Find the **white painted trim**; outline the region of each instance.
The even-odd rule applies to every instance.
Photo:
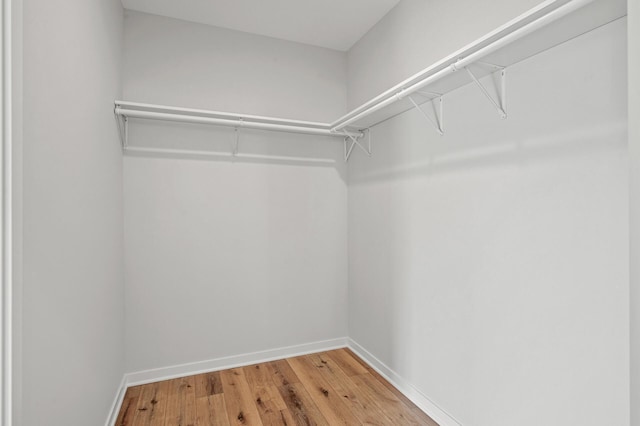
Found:
[[[244,366],[348,347],[359,357],[375,370],[441,426],[462,426],[462,423],[458,421],[412,385],[352,339],[345,337],[334,339],[237,355],[190,363],[135,372],[125,374],[118,389],[105,426],[114,426],[128,387],[199,374]]]
[[[123,376],[119,386],[115,397],[109,412],[109,415],[105,424],[105,426],[114,426],[125,396],[127,387],[126,376]]]
[[[244,366],[325,351],[347,347],[348,337],[334,339],[303,344],[214,359],[130,373],[125,374],[119,387],[106,422],[106,426],[114,426],[128,387],[140,385],[165,380]]]
[[[408,381],[397,373],[352,339],[348,339],[348,346],[353,352],[375,370],[397,389],[428,415],[441,426],[462,426],[461,422],[457,420],[450,414],[436,404],[436,403],[415,387]]]
[[[133,386],[192,375],[250,365],[258,363],[266,362],[313,353],[347,347],[348,337],[334,339],[274,349],[243,354],[209,360],[135,372],[125,374],[127,386]]]
[[[12,39],[12,17],[11,0],[2,0],[1,8],[2,32],[0,39],[0,49],[2,53],[0,62],[2,69],[0,73],[1,97],[0,119],[2,123],[0,127],[1,131],[1,142],[0,181],[2,206],[1,255],[2,306],[0,307],[1,351],[1,358],[0,423],[4,426],[12,426],[12,415],[12,350],[13,329],[12,320],[12,301],[13,297],[12,288],[12,172]]]

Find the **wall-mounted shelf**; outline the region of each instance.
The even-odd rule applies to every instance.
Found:
[[[115,100],[115,114],[124,118],[136,118],[204,124],[208,124],[244,128],[251,128],[263,130],[279,131],[326,136],[345,137],[348,131],[339,131],[331,132],[331,123],[326,123],[279,118],[196,109]],[[355,136],[357,133],[350,133]]]
[[[115,101],[115,111],[125,149],[128,145],[128,119],[133,118],[175,121],[317,135],[343,138],[345,147],[345,160],[348,160],[355,146],[370,154],[370,147],[365,147],[361,140],[366,134],[365,130],[413,108],[418,108],[434,126],[436,131],[443,134],[443,95],[467,84],[475,83],[496,109],[502,118],[506,118],[506,73],[505,68],[626,15],[626,0],[548,0],[515,19],[384,92],[339,118],[332,123],[325,123],[164,106],[121,101]],[[494,72],[498,77],[497,96],[491,94],[480,80]],[[433,102],[434,107],[428,111],[422,107]]]

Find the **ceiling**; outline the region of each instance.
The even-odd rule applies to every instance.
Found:
[[[392,8],[397,4],[400,0],[121,0],[125,8],[138,11],[272,37],[297,42],[344,51],[349,49]]]

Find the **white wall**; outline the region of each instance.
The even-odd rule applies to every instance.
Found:
[[[22,330],[23,246],[23,205],[22,201],[23,195],[23,82],[23,22],[22,1],[13,0],[11,4],[11,44],[11,61],[12,73],[11,78],[12,102],[12,139],[11,143],[12,155],[12,266],[12,306],[11,379],[12,390],[11,395],[11,409],[12,425],[18,426],[22,425],[22,332],[16,332]]]
[[[624,425],[629,423],[628,193],[626,97],[626,23],[621,20],[509,68],[509,119],[501,122],[492,106],[472,84],[445,96],[445,137],[439,137],[419,113],[413,110],[375,128],[373,158],[355,154],[349,164],[349,336],[465,425],[484,426],[517,425]],[[355,49],[376,50],[377,38],[366,36]],[[351,74],[363,75],[369,62],[350,61]]]
[[[119,0],[72,0],[58,1],[24,0],[24,207],[23,394],[23,426],[99,425],[104,423],[124,371],[124,306],[123,283],[122,158],[113,116],[113,99],[121,96],[120,75],[122,35],[122,9]]]
[[[332,121],[346,110],[346,54],[342,52],[274,39],[266,37],[126,10],[124,92],[128,99],[139,101],[197,108],[318,121]]]
[[[239,152],[307,157],[334,160],[336,164],[316,164],[305,162],[204,160],[200,158],[124,158],[127,370],[136,371],[344,337],[347,331],[347,191],[341,141],[324,138],[242,130]],[[298,118],[328,120],[345,109],[346,55],[342,53],[154,16],[127,12],[125,31],[124,98],[131,100]],[[131,144],[229,151],[235,137],[233,129],[139,121],[131,123]]]
[[[640,117],[640,0],[629,0],[627,4],[628,8],[628,52],[629,66],[628,70],[629,94],[629,140],[631,176],[630,183],[630,255],[631,287],[630,298],[631,320],[631,403],[632,412],[631,426],[640,426],[640,121],[636,118]]]
[[[539,4],[541,0],[493,0],[489,1],[467,0],[446,1],[430,0],[403,0],[386,15],[357,43],[348,51],[348,107],[354,108],[392,86],[416,73]]]

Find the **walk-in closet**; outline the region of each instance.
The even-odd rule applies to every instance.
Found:
[[[274,425],[571,426],[640,426],[640,0],[2,0],[2,328],[2,426],[270,426]]]

